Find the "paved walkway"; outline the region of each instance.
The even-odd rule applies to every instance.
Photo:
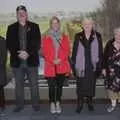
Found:
[[[87,110],[87,106],[85,106],[84,110],[80,113],[82,114],[76,114],[75,111],[75,107],[77,107],[73,104],[64,104],[62,105],[63,109],[63,111],[61,115],[51,115],[49,111],[49,105],[47,104],[42,104],[41,106],[41,110],[38,112],[33,111],[31,106],[27,105],[28,106],[25,106],[24,110],[19,113],[13,113],[12,111],[14,108],[14,106],[7,106],[7,109],[4,114],[1,114],[0,119],[1,120],[120,120],[120,106],[117,107],[116,111],[115,111],[111,113],[107,113],[106,109],[106,105],[100,104],[95,104],[95,110],[94,112],[90,112]]]

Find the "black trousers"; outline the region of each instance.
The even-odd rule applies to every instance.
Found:
[[[60,75],[56,75],[56,77],[49,77],[48,79],[49,93],[49,98],[50,104],[52,102],[56,102],[57,101],[61,102],[62,93],[63,85],[65,79],[65,75],[63,74],[58,74]]]
[[[5,101],[4,92],[4,88],[2,87],[0,87],[0,107],[5,107]]]

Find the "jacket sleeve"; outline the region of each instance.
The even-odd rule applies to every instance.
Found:
[[[103,59],[103,69],[107,69],[108,64],[107,61],[108,63],[109,54],[109,50],[111,42],[109,41],[106,45],[104,50]]]
[[[47,41],[46,43],[47,37],[46,35],[45,35],[42,40],[42,44],[41,47],[42,45],[41,51],[42,49],[42,54],[45,60],[53,64],[54,64],[53,61],[52,55],[51,57],[50,54],[49,55],[46,45],[47,47]]]
[[[101,34],[97,34],[99,35],[98,38],[99,50],[99,61],[97,67],[97,69],[101,70],[103,67],[103,47],[102,38]]]
[[[72,50],[72,61],[75,66],[76,63],[76,58],[78,46],[79,43],[77,38],[77,34],[76,33],[75,37]]]
[[[1,42],[1,46],[0,50],[1,60],[2,64],[6,65],[7,55],[6,44],[6,40],[4,38],[0,38],[2,39]]]
[[[102,37],[100,33],[96,33],[98,39],[98,43],[99,49],[98,48],[99,52],[99,60],[96,64],[96,71],[95,72],[96,78],[99,77],[103,68],[103,50]]]
[[[39,52],[41,44],[41,35],[39,27],[39,25],[35,24],[33,30],[34,28],[34,35],[33,42],[30,48],[29,47],[27,51],[28,53],[29,54],[33,54],[37,52]]]
[[[6,46],[7,50],[11,51],[9,52],[14,51],[14,47],[12,47],[12,30],[10,26],[9,25],[7,30],[6,37]]]
[[[73,42],[72,56],[72,71],[74,76],[77,77],[75,66],[76,62],[76,58],[78,47],[79,42],[77,33],[75,36],[74,44]]]

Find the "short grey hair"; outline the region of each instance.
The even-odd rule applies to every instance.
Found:
[[[119,32],[120,34],[120,27],[116,28],[114,30],[114,35]]]

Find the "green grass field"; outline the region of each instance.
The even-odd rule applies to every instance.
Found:
[[[81,31],[81,26],[79,26],[76,24],[74,24],[69,21],[61,21],[61,31],[66,33],[66,34],[70,35],[71,39],[72,37],[73,39],[74,35],[73,33],[75,32],[76,34],[77,31]],[[37,21],[35,22],[39,24],[41,33],[44,34],[49,28],[49,20],[39,20],[41,21]],[[0,27],[0,35],[4,37],[6,37],[6,33],[8,24],[3,23],[3,25],[1,22]],[[68,26],[69,24],[69,30],[68,28],[67,24]]]

